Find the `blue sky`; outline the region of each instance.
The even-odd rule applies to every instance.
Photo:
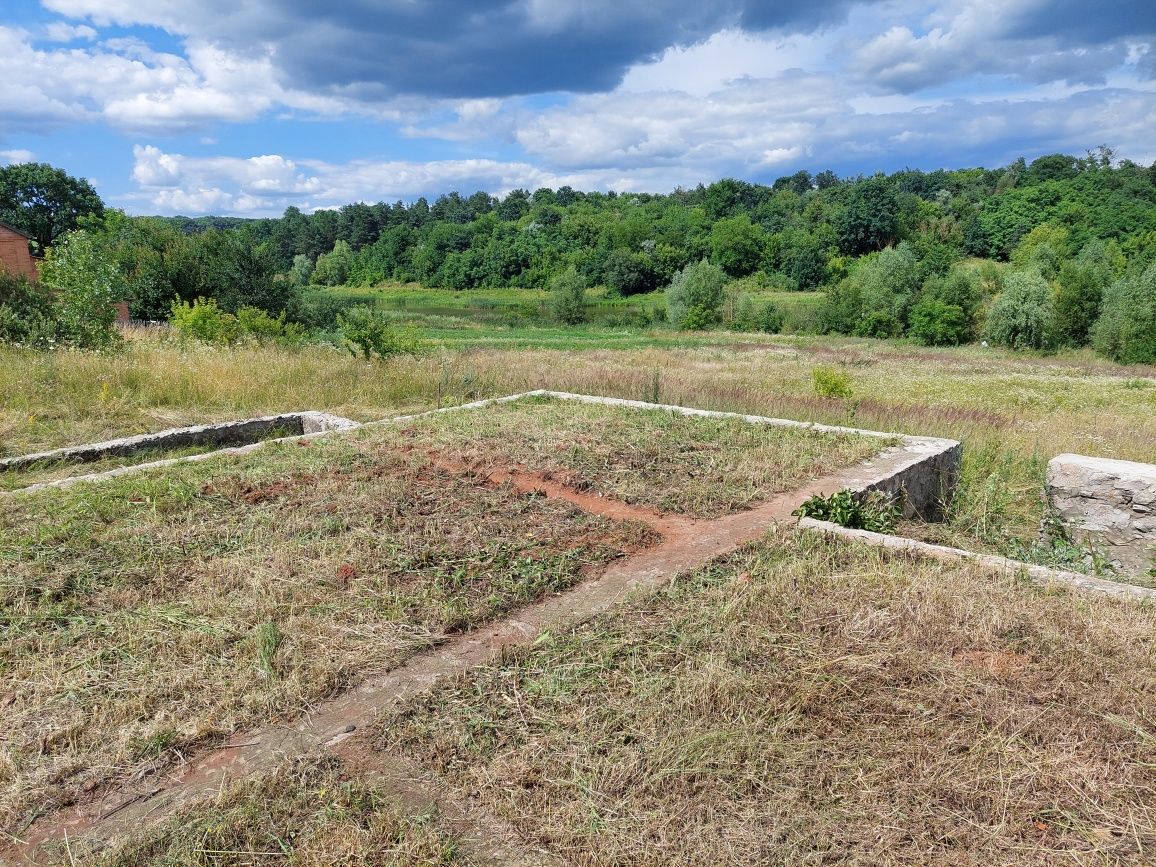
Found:
[[[0,50],[0,163],[38,160],[91,179],[107,202],[132,213],[278,215],[290,204],[309,210],[348,203],[545,186],[663,192],[729,176],[765,183],[802,169],[850,174],[1002,164],[1057,151],[1078,154],[1102,144],[1145,166],[1156,160],[1156,4],[1150,0],[956,0],[857,2],[850,0],[374,0],[5,0]]]

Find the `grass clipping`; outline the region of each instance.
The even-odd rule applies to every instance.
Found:
[[[876,454],[890,440],[848,433],[821,432],[793,426],[754,424],[739,419],[689,416],[667,410],[641,410],[545,398],[530,398],[462,413],[416,420],[407,429],[481,470],[512,463],[545,472],[577,491],[588,491],[659,511],[699,518],[715,518],[746,509],[772,496]]]
[[[433,466],[425,455],[397,442],[391,428],[277,445],[245,457],[224,457],[131,477],[14,498],[0,514],[0,694],[7,733],[0,740],[0,828],[16,832],[35,813],[64,804],[107,779],[176,761],[188,747],[252,726],[295,716],[316,702],[357,682],[368,671],[396,663],[414,651],[547,593],[563,590],[622,554],[655,540],[647,527],[586,515],[567,503],[479,483]]]
[[[380,723],[380,746],[414,756],[513,825],[526,841],[547,847],[568,863],[590,865],[904,864],[909,865],[1104,863],[1151,864],[1156,858],[1156,609],[1050,593],[961,564],[948,566],[807,535],[784,535],[699,573],[629,610],[598,619],[511,654],[500,663],[446,684]]]

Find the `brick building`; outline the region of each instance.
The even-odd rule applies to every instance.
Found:
[[[0,221],[0,268],[16,274],[23,275],[32,280],[36,280],[38,276],[37,259],[30,254],[28,241],[32,237],[21,230]]]

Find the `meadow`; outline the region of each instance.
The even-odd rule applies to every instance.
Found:
[[[10,455],[186,424],[314,408],[362,421],[538,388],[545,388],[958,439],[965,445],[963,478],[947,524],[909,529],[928,538],[1049,563],[1083,567],[1087,552],[1036,542],[1045,515],[1042,488],[1047,459],[1064,452],[1142,461],[1156,461],[1156,370],[1147,366],[1120,367],[1083,351],[1044,356],[978,346],[937,349],[866,339],[708,332],[684,334],[667,330],[621,329],[621,346],[606,338],[609,329],[487,325],[475,323],[478,345],[435,344],[429,355],[369,363],[331,346],[308,346],[291,351],[269,346],[210,347],[177,345],[150,331],[133,337],[119,354],[64,351],[48,355],[0,347],[0,454]],[[813,380],[817,368],[847,376],[850,395],[835,397],[818,394]]]
[[[1151,788],[1152,607],[1042,590],[1019,579],[808,536],[779,523],[763,539],[600,616],[543,634],[394,707],[358,737],[365,763],[405,758],[458,802],[497,822],[530,863],[696,863],[1052,863],[1057,857],[1143,865],[1156,847],[1156,817],[1141,793]],[[545,400],[448,415],[166,469],[5,500],[0,525],[5,673],[23,686],[3,698],[24,736],[4,740],[0,818],[15,841],[37,817],[182,763],[246,727],[284,724],[377,672],[571,588],[662,543],[662,514],[712,521],[870,454],[880,442],[550,402]],[[1061,452],[1156,460],[1156,369],[1119,367],[1084,353],[1036,356],[977,346],[933,350],[893,341],[711,332],[693,335],[630,328],[628,348],[508,348],[437,343],[427,355],[365,362],[334,346],[183,346],[156,330],[134,332],[120,353],[0,351],[0,444],[8,455],[190,423],[313,408],[365,421],[539,387],[958,439],[965,445],[962,481],[944,525],[906,525],[903,532],[1085,569],[1085,551],[1040,542],[1045,461]],[[370,864],[489,864],[437,809],[397,803],[393,784],[339,754],[294,756],[102,851],[103,864],[322,864],[335,857]],[[517,467],[596,501],[632,507],[648,520],[606,517],[500,480]],[[487,325],[479,333],[532,341],[528,326]],[[832,397],[816,384],[835,378],[850,392]]]

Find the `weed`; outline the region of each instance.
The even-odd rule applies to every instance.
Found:
[[[845,489],[828,496],[817,494],[809,498],[794,511],[793,515],[831,522],[849,528],[889,534],[895,532],[902,510],[900,502],[877,491],[872,491],[864,495],[856,495],[852,491]]]
[[[813,369],[812,377],[815,393],[822,397],[848,398],[852,396],[851,378],[850,374],[832,366],[822,365]]]

